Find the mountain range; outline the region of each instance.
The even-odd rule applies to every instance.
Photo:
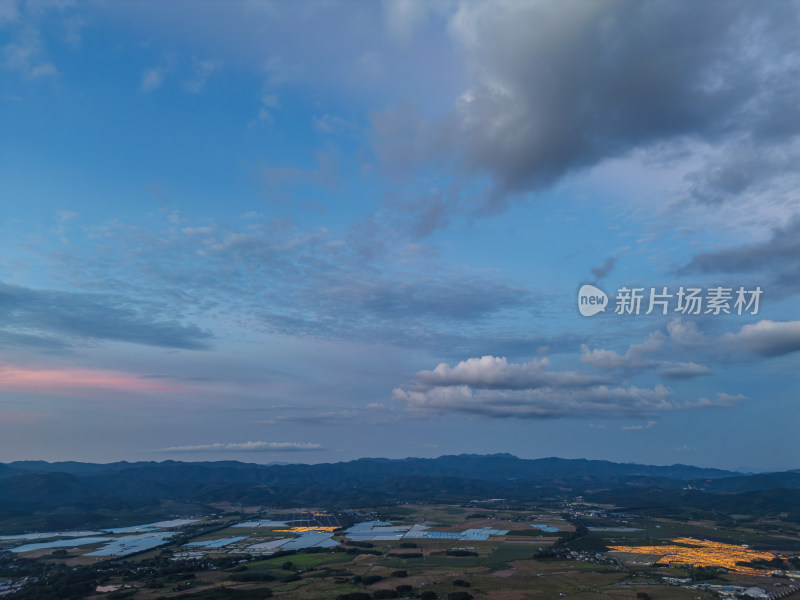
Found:
[[[340,463],[263,465],[233,461],[205,462],[119,462],[104,464],[69,462],[20,461],[0,465],[0,532],[4,523],[29,514],[100,515],[115,512],[141,512],[158,507],[186,505],[198,508],[221,502],[278,507],[322,506],[345,509],[413,502],[460,502],[501,497],[511,502],[556,500],[582,495],[585,499],[623,508],[654,511],[681,508],[716,513],[789,514],[800,517],[800,470],[761,474],[750,474],[684,465],[656,466],[595,460],[550,458],[524,459],[504,454],[395,459],[367,458]]]

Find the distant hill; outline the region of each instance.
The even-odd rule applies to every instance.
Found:
[[[679,464],[668,466],[653,466],[630,463],[617,463],[599,460],[550,458],[534,459],[521,459],[509,454],[466,455],[447,455],[431,459],[417,458],[395,459],[367,458],[346,462],[311,465],[290,464],[284,465],[260,465],[235,461],[201,462],[119,462],[103,464],[74,462],[19,461],[0,466],[0,477],[5,476],[3,468],[8,469],[8,474],[23,472],[58,472],[79,475],[104,474],[146,469],[199,469],[203,472],[227,473],[237,479],[241,477],[255,481],[269,472],[306,472],[324,476],[332,474],[336,477],[356,474],[378,476],[388,472],[393,475],[458,476],[493,481],[519,478],[528,479],[554,479],[582,477],[625,477],[640,476],[679,479],[721,478],[735,476],[739,473],[717,469],[701,468]]]
[[[78,514],[94,511],[141,510],[152,504],[174,502],[191,504],[221,502],[283,506],[325,505],[334,509],[418,501],[466,502],[489,497],[532,500],[586,495],[622,507],[640,506],[651,510],[672,502],[722,512],[743,508],[742,502],[759,503],[759,511],[787,510],[800,489],[799,471],[754,475],[682,465],[656,466],[583,459],[575,460],[557,458],[521,459],[509,454],[443,456],[432,459],[415,458],[395,459],[366,458],[347,462],[311,465],[262,465],[232,461],[206,462],[120,462],[105,464],[66,462],[21,461],[0,465],[0,517],[50,511]]]

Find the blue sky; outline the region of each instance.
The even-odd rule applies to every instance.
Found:
[[[0,460],[217,460],[321,462],[358,458],[508,452],[524,457],[560,456],[757,470],[796,468],[800,334],[800,74],[797,3],[596,1],[592,2],[73,2],[43,0],[0,4]],[[730,313],[676,311],[679,289],[731,289]],[[590,283],[609,295],[607,309],[588,318],[578,311],[578,289]],[[621,287],[643,289],[640,315],[616,312]],[[645,314],[650,291],[668,288],[667,314]],[[736,313],[737,289],[762,291],[758,307]]]

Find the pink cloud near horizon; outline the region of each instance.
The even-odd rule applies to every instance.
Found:
[[[110,390],[128,392],[139,392],[182,393],[191,391],[188,386],[171,384],[162,380],[147,379],[135,374],[125,372],[109,370],[70,368],[36,368],[5,366],[0,368],[0,391],[65,394],[84,393],[94,390]]]

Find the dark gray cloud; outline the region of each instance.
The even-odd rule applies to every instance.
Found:
[[[795,191],[800,181],[796,168],[800,160],[800,144],[795,140],[785,143],[773,143],[753,139],[751,134],[724,147],[718,156],[708,160],[700,169],[687,174],[685,178],[690,184],[689,190],[694,198],[706,203],[717,204],[744,195],[764,194],[768,193],[773,196],[783,195],[785,191]]]
[[[182,324],[174,320],[161,320],[153,318],[146,307],[110,294],[100,294],[39,290],[0,283],[0,340],[4,340],[6,345],[40,345],[56,349],[66,347],[76,340],[95,340],[116,341],[171,348],[199,350],[208,348],[212,335],[195,326]]]
[[[531,299],[526,291],[514,288],[500,281],[492,281],[477,277],[452,276],[442,281],[424,279],[408,282],[398,282],[393,285],[383,282],[354,287],[343,291],[346,301],[355,302],[357,307],[382,319],[412,316],[460,321],[472,321],[506,308],[516,308],[530,303]]]
[[[595,278],[595,282],[598,282],[605,278],[613,269],[618,259],[615,257],[607,257],[600,266],[591,268],[591,272]]]
[[[713,143],[725,136],[747,131],[757,143],[786,138],[798,134],[800,110],[796,102],[787,104],[786,97],[798,98],[800,65],[783,57],[800,49],[796,34],[798,6],[787,3],[760,5],[744,2],[677,3],[666,1],[639,3],[612,0],[607,2],[514,4],[506,11],[474,4],[463,7],[463,36],[474,84],[461,106],[461,123],[465,153],[469,166],[490,172],[499,195],[548,186],[564,174],[649,145],[687,135]],[[777,117],[779,107],[788,110]]]
[[[69,348],[70,344],[61,339],[55,338],[46,334],[40,335],[10,331],[4,329],[0,329],[0,347],[11,348],[26,348],[44,351],[63,351]]]
[[[338,151],[334,148],[327,148],[316,152],[317,167],[312,169],[262,164],[257,167],[255,175],[261,186],[263,195],[270,201],[287,201],[292,196],[289,192],[293,186],[306,183],[322,186],[330,189],[338,186],[339,156]]]
[[[799,214],[782,226],[774,229],[768,239],[761,242],[741,245],[719,251],[702,253],[695,256],[685,265],[676,270],[677,275],[698,274],[717,274],[754,273],[760,281],[765,281],[764,295],[779,297],[800,293],[800,218]]]
[[[681,362],[679,363],[668,363],[658,371],[659,376],[666,379],[675,380],[686,380],[701,376],[712,375],[711,369],[704,365],[692,362]]]
[[[468,84],[453,115],[435,122],[413,115],[408,108],[389,110],[373,118],[377,153],[389,168],[400,173],[455,163],[466,173],[487,175],[492,184],[482,211],[502,211],[512,195],[547,188],[566,175],[633,152],[686,141],[720,150],[702,171],[691,174],[692,187],[698,199],[715,201],[753,189],[791,170],[794,145],[800,132],[800,62],[792,58],[800,52],[797,30],[800,11],[796,3],[696,2],[601,0],[594,2],[462,3],[451,19],[450,31],[464,56]]]
[[[400,225],[405,227],[411,236],[419,239],[429,235],[437,229],[445,229],[449,225],[453,212],[459,208],[451,206],[450,197],[456,194],[452,190],[446,193],[440,192],[416,197],[406,201],[399,201],[391,196],[386,204],[390,209],[394,210],[400,217]]]

